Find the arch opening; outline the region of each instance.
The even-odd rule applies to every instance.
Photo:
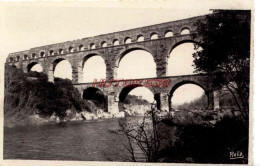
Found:
[[[90,49],[96,49],[96,47],[94,43],[91,43],[90,45]]]
[[[106,79],[106,65],[104,59],[100,56],[96,54],[90,54],[92,55],[85,56],[82,63],[83,73],[83,82],[93,82],[95,78],[96,79],[98,80],[96,81],[100,81],[100,79]]]
[[[84,51],[84,49],[85,49],[83,45],[79,45],[79,51]]]
[[[132,41],[133,40],[129,37],[126,37],[124,41],[125,44],[130,44]]]
[[[100,89],[92,87],[90,87],[88,88],[83,91],[83,99],[87,101],[88,102],[87,104],[89,107],[90,111],[94,111],[96,114],[101,108],[101,110],[106,112],[108,111],[107,106],[107,99],[103,92]]]
[[[28,55],[26,53],[24,56],[24,60],[28,60]]]
[[[53,56],[54,54],[54,50],[50,50],[50,55]]]
[[[75,48],[71,46],[69,48],[69,52],[75,52]]]
[[[103,47],[107,47],[107,42],[103,41],[101,44],[102,49]]]
[[[189,28],[185,28],[183,29],[182,30],[180,34],[182,35],[185,35],[190,34],[190,29]]]
[[[119,95],[119,111],[123,111],[124,112],[128,115],[143,115],[149,111],[150,111],[151,107],[151,102],[152,104],[155,100],[154,99],[154,95],[148,88],[137,85],[131,85],[133,86],[128,86],[123,88]]]
[[[151,78],[156,77],[156,64],[152,55],[147,51],[143,49],[137,48],[126,51],[124,54],[122,54],[116,65],[118,66],[117,75],[118,78],[121,79],[130,79],[147,78]]]
[[[20,56],[17,56],[16,59],[18,61],[20,61]]]
[[[142,35],[138,35],[137,40],[137,42],[141,42],[144,41],[144,36]]]
[[[173,32],[171,30],[167,30],[169,31],[166,31],[165,35],[166,39],[168,37],[173,37]]]
[[[171,111],[175,111],[184,110],[188,111],[199,110],[204,110],[208,108],[209,104],[209,97],[207,93],[203,87],[197,83],[195,82],[188,81],[184,81],[175,85],[171,90],[169,98],[169,106]]]
[[[53,64],[53,69],[54,77],[58,77],[64,79],[68,79],[72,80],[72,68],[70,62],[62,58],[58,59],[56,59]],[[67,72],[64,72],[65,71]]]
[[[195,47],[199,47],[199,50],[202,49],[202,48],[198,46],[196,42],[192,41],[182,41],[184,42],[177,43],[173,48],[169,55],[168,59],[167,72],[168,73],[167,76],[172,76],[187,75],[191,75],[196,73],[193,54],[196,52]]]
[[[59,54],[64,54],[64,50],[63,49],[59,49]]]
[[[153,40],[158,39],[158,34],[157,33],[153,33],[150,35],[150,39]]]
[[[28,64],[27,68],[27,72],[33,71],[38,72],[43,72],[43,68],[42,67],[38,62],[33,62],[29,64]]]
[[[32,59],[35,59],[36,57],[36,53],[33,53],[32,55]]]
[[[113,42],[113,44],[114,46],[119,45],[119,40],[118,39],[114,39]]]
[[[40,51],[40,56],[41,58],[45,57],[45,52],[43,50],[41,53]]]

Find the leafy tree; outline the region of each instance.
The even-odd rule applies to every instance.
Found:
[[[249,113],[249,84],[250,62],[250,27],[251,15],[250,11],[240,11],[214,10],[212,14],[206,16],[205,20],[201,20],[196,23],[196,25],[198,28],[198,34],[196,34],[192,37],[201,41],[199,44],[204,50],[199,49],[199,47],[195,45],[196,53],[192,56],[196,59],[194,61],[197,72],[218,73],[224,73],[219,75],[215,81],[217,85],[226,87],[227,90],[232,94],[241,113],[244,119],[248,121]]]
[[[53,83],[48,81],[47,77],[44,73],[32,72],[25,73],[20,69],[7,65],[5,67],[5,88],[4,109],[5,123],[12,123],[16,124],[21,123],[21,119],[26,120],[31,115],[36,113],[43,117],[48,118],[54,113],[60,118],[62,119],[66,117],[66,110],[71,109],[74,111],[80,112],[84,109],[90,111],[88,107],[89,107],[81,97],[79,91],[75,88],[70,80],[66,79],[55,78],[55,82]]]

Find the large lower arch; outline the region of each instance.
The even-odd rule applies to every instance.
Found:
[[[153,55],[148,50],[148,49],[138,47],[134,47],[126,50],[119,55],[116,60],[115,65],[116,69],[114,69],[117,73],[117,78],[122,79],[130,79],[147,78],[156,77],[156,64]]]
[[[33,63],[29,63],[27,66],[27,72],[34,71],[38,72],[42,72],[43,70],[43,68],[40,63],[36,62],[31,62]]]
[[[92,108],[89,109],[101,109],[106,112],[108,111],[107,108],[107,99],[103,92],[99,89],[94,87],[90,87],[86,89],[83,92],[83,99],[89,101],[88,106]],[[96,110],[92,110],[90,111],[94,111]]]
[[[81,63],[82,68],[83,82],[93,82],[95,78],[96,79],[98,80],[96,81],[100,81],[100,79],[106,79],[106,67],[105,60],[101,55],[97,54],[88,54],[90,55],[86,55],[80,63]]]
[[[171,111],[172,109],[172,99],[173,95],[175,92],[175,91],[184,86],[189,85],[194,85],[198,87],[203,90],[205,94],[207,99],[207,104],[204,109],[208,109],[209,108],[211,103],[212,103],[212,99],[210,95],[209,90],[206,89],[203,85],[198,82],[194,81],[183,81],[176,83],[172,88],[169,94],[169,100],[168,98],[169,103],[169,107]],[[194,96],[198,97],[200,97],[200,95],[198,96],[198,94],[196,90],[194,88],[193,90],[189,90],[188,92],[189,96],[188,96],[190,99],[190,101],[187,102],[193,101],[191,99],[195,99]],[[185,96],[180,97],[185,100]],[[184,91],[183,93],[185,93]],[[193,94],[194,92],[194,95]]]
[[[121,90],[121,91],[119,95],[119,102],[118,107],[119,105],[119,111],[125,111],[126,107],[125,109],[124,104],[130,104],[135,105],[146,106],[146,109],[150,109],[152,103],[154,103],[154,93],[149,89],[145,87],[138,85],[130,85],[125,87]],[[127,98],[129,94],[131,94],[130,98]],[[128,101],[126,103],[126,100],[130,100]],[[134,102],[135,103],[130,103],[130,102]],[[140,91],[139,93],[137,92]],[[144,111],[143,109],[142,111]],[[132,93],[133,92],[135,93]]]
[[[195,47],[201,49],[201,48],[199,45],[199,43],[193,40],[182,40],[184,41],[177,42],[170,50],[168,55],[167,64],[167,76],[189,75],[196,73],[195,72],[195,70],[193,54],[196,52]]]

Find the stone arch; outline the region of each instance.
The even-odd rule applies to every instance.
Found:
[[[83,68],[86,61],[90,58],[94,56],[99,56],[103,58],[104,62],[106,61],[106,58],[97,52],[92,53],[88,54],[83,57],[82,62],[81,60],[79,66],[83,66],[81,67]]]
[[[191,28],[187,26],[185,26],[181,28],[179,33],[182,35],[190,34],[191,32]]]
[[[150,39],[153,40],[160,38],[159,37],[157,33],[156,32],[152,32],[150,35]]]
[[[156,60],[154,56],[154,52],[150,53],[152,52],[148,51],[152,49],[148,48],[150,49],[145,49],[145,47],[138,47],[138,44],[134,44],[134,45],[123,52],[122,53],[122,54],[117,57],[116,62],[115,68],[117,73],[117,78],[124,79],[136,79],[149,78],[153,78],[157,77],[156,71],[157,69],[157,65]]]
[[[89,109],[93,109],[102,109],[102,110],[107,112],[108,111],[107,108],[107,98],[101,89],[96,87],[90,87],[86,88],[83,92],[83,99],[88,101],[89,102],[91,103],[88,103],[90,107],[94,107]],[[91,111],[96,111],[94,110],[93,110]]]
[[[64,54],[64,51],[61,47],[59,50],[59,54]]]
[[[101,44],[102,49],[103,47],[107,47],[107,42],[106,41],[102,41]]]
[[[178,46],[185,43],[191,43],[201,46],[199,42],[199,41],[194,40],[190,39],[186,39],[188,40],[182,40],[174,44],[171,48],[172,49],[169,49],[167,57],[169,58],[171,52]]]
[[[137,37],[137,42],[141,42],[144,41],[144,36],[141,34],[140,33]]]
[[[83,77],[84,75],[83,70],[86,62],[91,58],[95,56],[100,57],[102,58],[106,67],[107,68],[106,63],[106,59],[103,55],[98,53],[99,52],[95,52],[93,53],[92,53],[85,55],[81,61],[79,61],[78,68],[79,73],[81,73],[82,81],[84,80]],[[106,75],[106,71],[105,72],[104,74]],[[108,69],[105,69],[105,71],[106,70]]]
[[[55,52],[53,51],[55,50],[50,50],[49,52],[51,57],[52,56],[53,56]]]
[[[124,42],[124,44],[128,44],[132,43],[132,41],[131,37],[125,37]]]
[[[166,31],[165,32],[165,37],[172,37],[173,35],[173,31],[172,30],[168,30]]]
[[[70,46],[68,50],[70,53],[75,52],[75,48],[72,46]]]
[[[145,87],[139,84],[131,84],[133,85],[126,86],[121,89],[118,95],[118,99],[119,103],[118,102],[119,111],[123,111],[123,105],[126,98],[129,93],[136,88],[141,87],[143,87],[147,89],[152,93],[152,94],[154,98],[154,93],[155,93],[151,88]]]
[[[139,45],[137,46],[128,47],[128,49],[124,50],[119,53],[119,57],[117,57],[115,63],[115,67],[117,67],[118,69],[119,65],[120,62],[126,54],[136,50],[142,50],[147,52],[151,54],[153,57],[155,63],[155,61],[154,56],[153,56],[152,51],[144,46]]]
[[[113,46],[119,45],[119,40],[118,39],[114,39],[113,42]]]
[[[128,94],[134,89],[138,87],[143,87],[149,89],[153,94],[155,93],[153,89],[148,87],[143,86],[139,84],[131,84],[131,85],[123,87],[120,92],[118,98],[119,96],[119,101],[123,102]]]
[[[43,51],[41,51],[39,55],[41,58],[45,57],[45,52]]]
[[[24,60],[28,60],[28,55],[26,54],[24,54],[23,58]]]
[[[208,107],[210,107],[211,101],[211,97],[209,93],[209,91],[206,86],[202,83],[196,80],[182,80],[178,82],[173,85],[169,93],[169,97],[168,100],[169,104],[169,108],[171,108],[171,99],[175,91],[180,87],[187,84],[191,84],[196,85],[203,89],[207,97],[208,101]]]
[[[96,49],[96,47],[94,43],[91,43],[90,46],[91,51],[92,49]]]
[[[167,72],[166,76],[188,75],[193,74],[194,74],[195,68],[195,67],[191,65],[194,64],[192,54],[195,51],[194,48],[193,44],[200,47],[200,43],[198,41],[194,40],[193,40],[188,36],[185,37],[188,39],[178,41],[172,46],[169,45],[169,47],[167,55],[165,61],[166,59],[166,68]],[[180,46],[182,47],[177,47]]]
[[[54,59],[53,59],[50,64],[49,66],[48,64],[48,80],[51,82],[55,81],[54,80],[54,75],[55,69],[58,64],[59,63],[64,60],[68,61],[71,67],[73,73],[73,65],[70,59],[69,59],[65,57],[58,57]]]
[[[36,53],[32,53],[32,59],[33,59],[37,58]]]
[[[59,62],[63,61],[64,60],[68,61],[70,64],[72,68],[72,62],[70,61],[71,60],[65,57],[58,57],[56,58],[52,61],[52,65],[53,69],[52,67],[54,73],[55,69]]]
[[[33,67],[38,64],[41,66],[41,67],[43,71],[43,65],[40,63],[36,61],[34,61],[30,63],[27,65],[27,72],[30,72]]]
[[[83,45],[81,45],[83,44],[79,45],[79,51],[84,51],[84,49],[85,49]]]

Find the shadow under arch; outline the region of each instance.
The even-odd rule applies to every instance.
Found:
[[[171,92],[170,90],[168,101],[169,103],[169,107],[170,111],[172,109],[171,106],[171,100],[175,91],[180,87],[184,85],[191,84],[196,85],[203,89],[207,97],[207,109],[210,105],[210,99],[209,92],[204,86],[199,83],[195,81],[181,81],[177,83],[171,88]]]
[[[139,84],[134,84],[127,86],[123,88],[119,94],[119,102],[118,104],[120,113],[122,111],[124,111],[124,103],[127,96],[133,89],[140,87],[142,87],[148,89],[154,96],[154,94],[149,88],[142,86]]]
[[[95,87],[90,87],[86,89],[83,92],[83,99],[88,101],[92,101],[88,103],[88,106],[92,107],[89,109],[94,109],[96,108],[101,109],[106,112],[108,111],[107,106],[107,99],[103,92],[99,89]],[[92,110],[90,111],[94,111],[96,110]]]

